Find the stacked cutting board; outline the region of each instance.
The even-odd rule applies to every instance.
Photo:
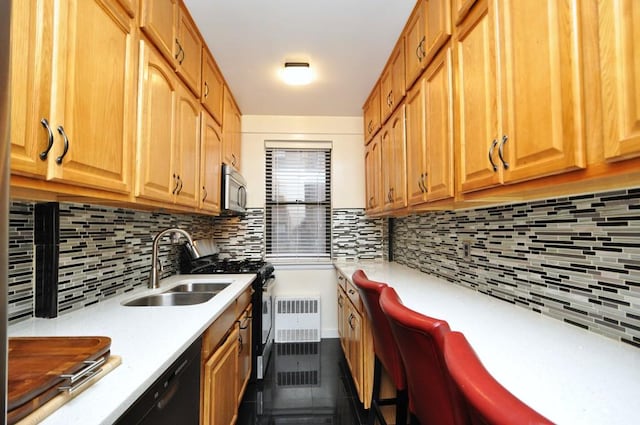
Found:
[[[89,337],[19,337],[9,338],[8,363],[8,393],[7,416],[9,425],[24,419],[27,423],[36,423],[76,395],[120,363],[120,357],[110,355],[111,339],[103,336],[93,336]]]

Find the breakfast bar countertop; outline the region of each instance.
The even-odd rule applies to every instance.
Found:
[[[44,419],[42,425],[99,424],[113,424],[126,410],[207,328],[255,279],[255,274],[219,274],[215,275],[177,275],[161,280],[159,289],[149,289],[142,287],[79,310],[61,315],[54,319],[43,319],[33,318],[8,327],[8,336],[107,336],[111,338],[111,353],[122,357],[122,364],[88,387],[80,394]],[[124,307],[121,303],[148,294],[162,292],[181,283],[194,283],[199,282],[230,282],[228,286],[208,301],[200,304],[185,306]]]
[[[426,315],[446,320],[452,329],[464,333],[488,371],[505,387],[519,398],[555,423],[570,425],[632,424],[640,421],[637,406],[640,399],[640,349],[574,326],[561,321],[491,297],[393,262],[336,262],[335,267],[351,280],[352,273],[362,268],[370,279],[386,283],[395,288],[406,306]]]

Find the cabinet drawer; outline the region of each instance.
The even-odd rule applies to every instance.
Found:
[[[233,302],[209,327],[203,334],[202,354],[202,358],[206,359],[212,354],[222,341],[224,337],[233,327],[235,321],[238,316],[236,313],[236,307],[237,301]]]
[[[236,308],[235,306],[236,317],[240,317],[244,311],[251,302],[252,295],[253,291],[252,287],[248,287],[243,293],[239,295],[236,301]]]
[[[338,271],[337,274],[338,281],[338,285],[346,292],[347,283],[347,279],[342,273]]]

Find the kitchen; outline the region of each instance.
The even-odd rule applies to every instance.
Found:
[[[638,220],[634,213],[638,207],[638,168],[638,136],[627,138],[623,154],[606,153],[611,160],[604,161],[597,159],[596,150],[588,149],[568,167],[578,170],[563,172],[560,177],[544,177],[531,180],[527,183],[517,183],[522,177],[514,176],[516,184],[506,184],[478,191],[477,181],[471,178],[487,174],[483,168],[503,162],[502,153],[512,154],[511,145],[518,137],[494,145],[493,151],[495,155],[487,161],[475,161],[464,156],[464,152],[455,151],[456,185],[455,196],[445,196],[437,199],[423,198],[425,192],[436,193],[433,179],[441,170],[429,168],[427,181],[419,179],[425,174],[411,159],[420,155],[411,155],[416,128],[407,125],[407,170],[397,174],[405,177],[408,191],[414,190],[409,184],[417,168],[418,194],[410,194],[412,208],[388,206],[386,210],[371,204],[370,186],[381,185],[376,176],[365,172],[365,162],[357,158],[365,158],[365,147],[380,146],[375,139],[386,131],[386,123],[378,123],[379,133],[367,118],[364,123],[359,109],[369,92],[376,93],[372,88],[390,52],[396,51],[394,44],[412,10],[415,2],[406,1],[401,11],[394,11],[399,15],[396,29],[381,43],[378,66],[371,73],[370,80],[364,82],[355,110],[344,116],[333,116],[326,112],[305,112],[300,116],[275,110],[247,113],[250,94],[259,92],[255,88],[251,91],[240,84],[233,84],[235,76],[245,72],[255,72],[252,64],[242,63],[237,66],[241,69],[225,68],[225,54],[207,37],[206,41],[224,75],[219,103],[222,109],[207,109],[213,118],[207,133],[222,139],[222,152],[213,151],[214,160],[220,161],[220,156],[226,157],[226,163],[239,161],[239,169],[247,180],[247,214],[241,217],[209,215],[204,208],[215,208],[220,206],[199,205],[199,199],[217,200],[220,196],[207,197],[205,193],[215,193],[215,186],[200,193],[197,183],[190,188],[189,166],[176,166],[178,180],[160,167],[146,167],[166,162],[147,146],[139,146],[135,153],[132,148],[137,137],[166,140],[162,133],[172,134],[171,122],[155,126],[138,125],[135,121],[136,114],[147,117],[162,111],[151,108],[163,100],[150,102],[142,84],[137,85],[142,100],[136,106],[136,81],[122,80],[122,88],[128,88],[134,94],[130,96],[123,90],[120,97],[122,123],[110,123],[110,131],[121,134],[129,149],[123,149],[120,156],[113,154],[114,162],[99,169],[100,162],[86,152],[73,156],[73,137],[65,165],[70,165],[66,173],[56,170],[54,160],[64,153],[57,139],[63,134],[56,128],[63,118],[70,114],[69,124],[65,124],[68,133],[94,130],[73,117],[74,107],[66,107],[57,93],[49,88],[41,93],[34,89],[29,97],[25,97],[27,105],[56,104],[49,121],[57,141],[45,171],[17,171],[12,161],[9,244],[9,334],[14,329],[25,329],[35,313],[36,305],[34,258],[38,244],[33,240],[36,226],[33,219],[36,201],[59,201],[59,233],[58,318],[49,322],[51,327],[67,315],[94,307],[98,309],[124,294],[122,300],[132,298],[131,291],[144,290],[151,262],[151,240],[161,229],[176,227],[186,229],[196,238],[215,238],[221,252],[233,257],[261,258],[265,255],[264,234],[266,188],[265,184],[266,162],[265,142],[302,141],[321,143],[331,142],[331,260],[339,262],[369,260],[376,262],[393,259],[393,263],[472,288],[481,293],[533,310],[607,337],[618,344],[638,350],[637,286],[638,282]],[[581,137],[586,138],[589,147],[595,146],[602,150],[604,134],[617,134],[626,129],[602,129],[606,125],[612,125],[618,118],[614,108],[599,108],[600,103],[621,105],[634,100],[634,96],[603,89],[603,96],[617,96],[621,99],[593,97],[593,93],[599,93],[600,82],[599,67],[584,65],[582,79],[569,80],[568,86],[576,92],[570,101],[583,105],[576,110],[585,118],[571,120],[570,129],[554,127],[555,131],[567,131],[571,141]],[[119,10],[114,15],[123,29],[123,21],[134,29],[123,37],[128,61],[110,61],[144,80],[144,75],[169,75],[167,61],[151,44],[159,48],[160,43],[155,39],[153,25],[143,23],[149,11],[140,7],[147,2],[109,2],[109,8]],[[322,338],[336,338],[339,330],[335,272],[329,261],[306,269],[299,267],[277,268],[278,282],[275,296],[298,296],[321,295]],[[477,35],[468,24],[477,21],[484,25],[495,24],[482,19],[486,16],[494,18],[494,2],[480,2],[472,7],[472,2],[463,2],[468,8],[466,15],[451,23],[454,33],[452,37],[464,46],[467,39],[472,44],[483,41],[464,37]],[[499,121],[497,116],[482,117],[478,108],[466,110],[456,103],[454,118],[467,117],[463,123],[469,123],[469,133],[455,131],[456,146],[462,146],[467,141],[462,139],[473,134],[487,134],[487,152],[470,152],[484,160],[491,147],[491,140],[497,136],[488,134],[492,130],[482,124],[482,119],[488,122]],[[598,61],[600,56],[615,55],[608,49],[603,31],[602,41],[598,40],[598,25],[585,25],[579,29],[584,32],[584,61]],[[160,246],[163,277],[175,274],[178,268],[178,250],[165,242]],[[597,22],[597,17],[611,17],[605,3],[587,2],[579,8],[581,20]],[[175,87],[176,97],[188,100],[189,78],[182,75],[188,71],[179,69],[170,81]],[[203,4],[186,1],[187,6],[202,34],[206,35],[207,27],[199,22],[208,15],[196,8]],[[138,70],[135,45],[136,37],[149,37],[138,54],[150,65]],[[615,68],[623,76],[612,81],[628,82],[623,88],[631,85],[638,73],[624,74],[628,69],[635,70],[631,66]],[[175,359],[179,353],[172,352],[170,347],[161,347],[159,364],[168,366],[169,358]],[[416,90],[411,88],[405,97],[407,122],[414,116],[410,111]],[[393,123],[396,112],[405,108],[389,105],[391,99],[386,92],[388,110],[383,112]],[[234,95],[242,111],[241,122],[234,121],[239,115],[236,111],[228,121],[224,115],[226,110],[234,110]],[[226,303],[234,302],[229,294],[219,295],[212,300],[221,310]],[[123,356],[123,364],[102,380],[113,378],[118,369],[126,367],[127,355],[116,350],[118,344],[114,338],[114,354]],[[542,135],[547,129],[546,115],[537,110],[531,112],[536,118],[543,117],[538,123]],[[35,125],[28,128],[41,140],[44,130],[39,117]],[[68,93],[72,95],[75,90],[83,93],[81,83],[70,80]],[[37,45],[32,49],[24,49],[35,56],[24,55],[24,62],[34,61],[39,51]],[[506,100],[492,101],[507,112],[511,99],[505,95]],[[304,101],[294,104],[297,110],[304,112],[311,102]],[[226,78],[234,93],[224,101]],[[508,128],[514,118],[505,113],[503,127]],[[172,196],[172,189],[182,192],[182,180],[186,181],[184,195]],[[91,179],[86,176],[86,170],[93,167],[98,177]],[[434,54],[431,59],[442,59],[444,64],[451,60],[444,55]],[[58,11],[72,17],[78,14],[71,8]],[[633,31],[633,22],[618,26],[626,31]],[[136,155],[141,156],[139,169],[132,169]],[[463,74],[455,72],[456,84],[461,84]],[[188,109],[180,109],[185,115],[177,119],[189,120]],[[65,75],[55,74],[56,80],[65,84]],[[499,170],[500,178],[505,179],[510,170]],[[98,139],[89,149],[100,152]],[[462,16],[459,8],[455,6],[451,16]],[[100,382],[85,392],[100,391]],[[507,77],[512,70],[506,68],[498,70]],[[227,130],[224,122],[233,122],[234,128]],[[637,384],[629,390],[630,395],[637,394]],[[427,68],[424,75],[440,76]],[[513,89],[506,84],[501,90],[506,93]],[[461,121],[447,124],[458,129]],[[187,141],[188,135],[182,134],[175,137]],[[338,105],[333,104],[334,115],[339,113]],[[482,14],[489,3],[491,13]],[[435,37],[436,44],[442,44],[442,37]],[[608,21],[602,19],[602,27],[606,30]],[[43,173],[46,177],[33,178],[36,173]],[[44,78],[38,84],[52,84]],[[534,131],[524,122],[525,131]],[[141,23],[142,31],[131,23]],[[185,108],[192,107],[193,103],[184,102]],[[551,149],[546,145],[540,143],[540,149]],[[463,58],[457,57],[456,62],[459,67]],[[95,189],[99,183],[108,189]],[[420,49],[405,49],[405,53],[412,50],[422,53]],[[633,9],[632,2],[626,2],[627,7]],[[168,316],[157,319],[172,321]],[[465,105],[472,105],[471,96]],[[300,281],[309,282],[301,288]],[[84,12],[94,12],[90,6]],[[277,57],[275,62],[288,59]],[[576,82],[584,81],[584,88]],[[168,143],[167,151],[174,151]],[[81,59],[83,51],[76,52]],[[433,80],[446,84],[446,80]],[[373,189],[372,194],[382,195]],[[584,250],[598,255],[585,254]],[[453,169],[453,157],[449,163]],[[204,325],[192,325],[199,329]],[[127,406],[119,406],[120,412]],[[366,118],[370,110],[365,109]],[[12,145],[12,156],[16,148]],[[208,87],[218,87],[211,83]],[[189,44],[183,43],[186,50]]]

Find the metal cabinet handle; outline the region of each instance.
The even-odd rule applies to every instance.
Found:
[[[389,93],[389,106],[392,107],[394,103],[393,93],[392,89]]]
[[[355,329],[354,324],[353,326],[352,320],[356,317],[352,314],[354,313],[351,313],[348,319],[348,323],[351,329]]]
[[[174,58],[177,60],[179,56],[182,49],[181,45],[180,44],[178,39],[176,37],[175,42],[175,44],[177,48],[177,50],[175,54],[174,53]]]
[[[372,131],[372,120],[370,120],[367,127],[369,133],[373,132]]]
[[[64,130],[63,126],[58,126],[57,131],[62,135],[64,142],[64,149],[62,153],[59,157],[56,158],[56,163],[61,166],[64,157],[65,157],[68,151],[69,147],[69,140]]]
[[[181,175],[178,175],[179,187],[177,193],[178,196],[181,192],[183,188],[183,182],[180,176]]]
[[[232,153],[232,165],[235,166],[236,164],[236,157],[234,153]]]
[[[202,190],[204,194],[202,200],[203,203],[206,199],[208,195],[208,193],[205,187],[206,186],[202,186]]]
[[[179,185],[179,182],[178,177],[174,172],[173,177],[175,184],[175,186],[172,192],[173,195],[175,195],[178,189]]]
[[[205,80],[204,85],[204,89],[205,89],[204,93],[204,97],[207,98],[209,93],[209,87],[207,82]]]
[[[52,130],[47,119],[46,118],[42,118],[40,122],[43,127],[47,130],[48,136],[48,145],[46,149],[44,151],[39,154],[40,159],[44,161],[47,157],[53,145],[54,141],[54,135]]]
[[[418,181],[418,185],[421,191],[421,192],[426,193],[428,192],[424,180],[427,175],[426,173],[422,173],[419,180]]]
[[[503,150],[504,146],[508,140],[508,136],[504,135],[503,136],[499,146],[498,151],[499,157],[504,167],[504,169],[508,169],[509,167],[509,163],[504,159],[503,154]]]
[[[493,160],[493,152],[495,148],[498,143],[497,139],[494,139],[490,148],[488,156],[490,162],[492,166],[494,172],[497,172],[498,169],[496,165]]]
[[[426,40],[424,35],[423,38],[421,40],[420,44],[419,44],[423,60],[425,57],[426,59],[426,52],[424,46]]]

